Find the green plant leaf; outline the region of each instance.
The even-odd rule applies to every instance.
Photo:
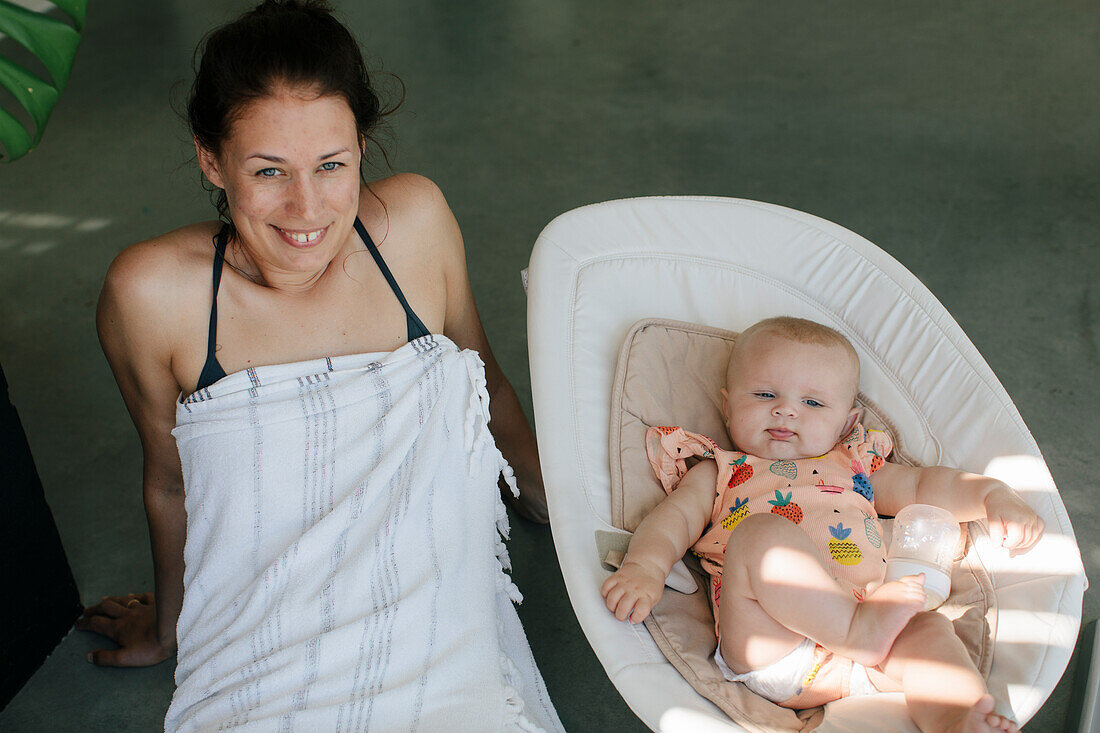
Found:
[[[27,111],[34,123],[33,136],[18,120],[5,110],[0,109],[0,141],[7,150],[7,163],[23,156],[41,140],[47,122],[61,92],[67,84],[81,36],[79,32],[85,21],[87,0],[53,0],[53,4],[68,15],[76,26],[76,30],[61,20],[15,5],[8,0],[0,0],[0,34],[8,36],[26,48],[42,62],[52,79],[52,84],[0,55],[0,86],[8,90]]]
[[[21,105],[28,111],[35,123],[35,132],[32,145],[38,145],[49,117],[59,97],[59,92],[49,84],[20,66],[0,56],[0,85],[9,90]]]
[[[0,108],[0,140],[6,148],[9,162],[25,155],[32,148],[32,138],[22,125],[6,111]]]
[[[64,22],[15,5],[7,0],[0,0],[0,32],[10,37],[31,51],[46,67],[58,92],[63,89],[67,83],[80,37],[79,32]]]
[[[73,21],[78,31],[82,31],[85,21],[87,5],[87,0],[51,0],[51,2],[67,14]]]

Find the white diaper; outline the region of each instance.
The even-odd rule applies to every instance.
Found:
[[[714,656],[714,660],[726,679],[735,682],[741,682],[758,695],[777,703],[789,700],[802,692],[803,683],[814,664],[816,643],[807,638],[788,654],[765,668],[738,675],[732,671],[721,655],[720,640]],[[872,694],[878,691],[872,684],[863,665],[852,663],[848,695],[853,696]]]

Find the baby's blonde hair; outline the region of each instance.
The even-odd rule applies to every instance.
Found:
[[[754,336],[762,334],[772,334],[794,342],[841,348],[850,356],[854,371],[853,380],[853,398],[858,390],[860,371],[858,354],[847,338],[834,329],[819,323],[806,319],[784,316],[780,316],[762,320],[745,329],[738,336],[731,351],[727,375],[727,383],[733,371],[736,357],[747,349]]]

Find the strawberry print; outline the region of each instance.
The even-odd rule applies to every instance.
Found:
[[[728,488],[732,488],[741,485],[750,479],[753,474],[752,466],[745,463],[747,457],[743,456],[730,465],[736,467],[729,480],[728,484]]]
[[[654,428],[664,435],[669,435],[675,432],[679,428],[675,426],[654,426]]]
[[[792,492],[789,492],[784,496],[779,490],[775,490],[775,500],[769,500],[768,503],[773,505],[771,511],[772,513],[783,517],[797,524],[801,523],[803,516],[803,512],[801,508],[798,504],[791,501]]]
[[[862,496],[868,501],[873,503],[873,490],[868,476],[865,472],[862,464],[858,459],[854,459],[851,464],[854,473],[852,477],[854,491]]]
[[[873,443],[870,453],[872,457],[869,469],[869,474],[872,474],[879,470],[882,466],[884,461],[883,457],[876,451],[878,445]]]
[[[853,475],[853,490],[865,498],[868,502],[873,502],[873,489],[869,480],[866,474],[861,473]]]

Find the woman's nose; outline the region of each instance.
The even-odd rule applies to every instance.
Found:
[[[313,218],[319,210],[320,194],[317,182],[308,176],[304,176],[297,179],[289,192],[290,196],[287,206],[290,213],[311,223]]]

